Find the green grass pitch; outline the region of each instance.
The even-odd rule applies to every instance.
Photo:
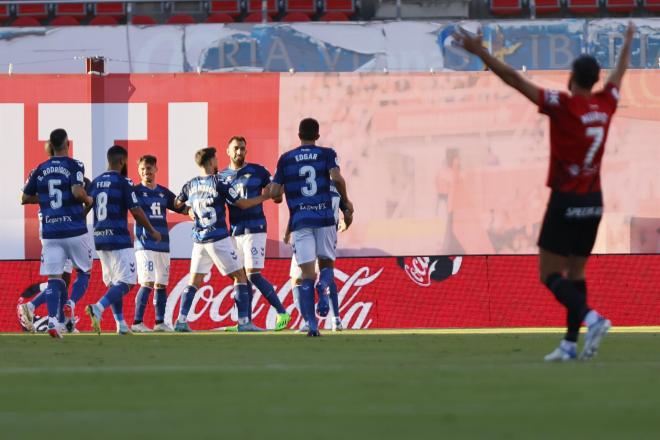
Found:
[[[347,332],[314,339],[292,334],[237,335],[221,334],[106,336],[76,335],[57,342],[44,335],[0,335],[0,438],[5,439],[284,439],[390,439],[481,438],[490,439],[635,438],[660,438],[660,334],[610,334],[603,343],[599,357],[591,361],[562,364],[543,364],[542,357],[556,346],[560,334],[376,334],[368,332]]]

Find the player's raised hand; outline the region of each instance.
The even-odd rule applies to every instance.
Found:
[[[633,21],[629,21],[627,26],[625,38],[628,40],[632,40],[633,39],[636,28],[634,23]]]
[[[456,32],[452,35],[457,45],[461,47],[468,52],[477,55],[484,50],[482,38],[481,28],[476,35],[470,33],[462,28],[457,26]]]

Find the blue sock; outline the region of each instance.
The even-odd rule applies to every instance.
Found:
[[[300,286],[296,285],[293,285],[292,288],[294,299],[294,301],[303,320],[307,321],[307,318],[304,312],[300,302]]]
[[[118,322],[124,321],[123,308],[123,298],[119,298],[118,300],[111,304],[112,311],[115,319]]]
[[[68,293],[65,284],[64,288],[60,290],[60,295],[59,299],[58,312],[57,319],[58,317],[58,322],[62,324],[65,322],[64,310],[63,309],[65,304],[68,299]]]
[[[249,311],[250,307],[249,296],[249,290],[247,284],[234,284],[235,300],[238,313],[238,324],[244,324],[249,322]]]
[[[286,311],[278,297],[271,283],[267,280],[258,272],[249,274],[249,279],[252,284],[256,287],[272,306],[276,309],[279,314],[286,313]]]
[[[105,309],[119,300],[127,293],[130,289],[128,285],[124,283],[118,283],[110,286],[103,297],[98,301],[103,307]]]
[[[46,302],[46,297],[45,292],[47,288],[46,288],[38,294],[30,301],[33,305],[35,309]]]
[[[71,301],[77,304],[86,292],[89,284],[90,277],[90,273],[77,270],[77,274],[76,279],[73,284],[71,294]]]
[[[179,320],[182,322],[186,322],[188,314],[192,305],[197,289],[195,286],[189,285],[183,290],[182,297],[180,302],[179,315]]]
[[[149,298],[152,288],[147,286],[141,286],[135,298],[135,307],[134,322],[135,324],[143,322],[144,315]]]
[[[253,305],[253,299],[254,295],[253,288],[252,284],[248,281],[247,286],[249,306],[248,309],[248,318],[251,322],[252,319]]]
[[[61,279],[54,278],[48,280],[48,287],[45,292],[46,297],[46,301],[48,312],[49,317],[53,317],[53,318],[58,316],[61,293],[64,290],[66,293],[66,286],[65,282]]]
[[[340,317],[339,312],[339,302],[337,288],[336,283],[333,281],[328,287],[329,291],[329,295],[333,312],[333,314],[335,318],[339,318]]]
[[[318,325],[314,308],[314,280],[308,279],[303,279],[300,287],[299,288],[299,300],[301,308],[304,312],[303,315],[306,319],[309,325],[311,331],[318,331]]]
[[[157,288],[155,292],[154,298],[155,310],[155,319],[157,325],[164,322],[165,313],[166,309],[167,297],[166,288]]]

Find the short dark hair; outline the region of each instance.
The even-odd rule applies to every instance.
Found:
[[[241,136],[232,136],[227,143],[228,147],[233,141],[242,142],[246,144],[247,144],[245,137]]]
[[[155,166],[157,163],[157,159],[155,156],[151,155],[144,155],[139,158],[138,163],[139,165],[143,162],[147,163],[146,164]]]
[[[54,152],[55,151],[60,151],[64,148],[66,139],[67,140],[68,137],[67,133],[63,128],[59,128],[54,130],[50,133],[49,142]]]
[[[119,145],[114,145],[108,149],[107,154],[107,159],[109,164],[117,164],[121,159],[125,159],[128,157],[128,153],[126,149]]]
[[[582,54],[572,62],[572,78],[576,85],[589,91],[599,79],[600,67],[598,62],[592,55]]]
[[[319,125],[318,121],[312,118],[306,118],[301,120],[299,126],[299,132],[298,134],[300,139],[309,140],[314,140],[318,139],[319,135]]]
[[[195,161],[198,166],[204,166],[208,161],[216,156],[216,149],[212,147],[209,147],[198,150],[195,155]]]

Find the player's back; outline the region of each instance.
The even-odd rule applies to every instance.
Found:
[[[192,179],[185,184],[178,198],[191,207],[195,218],[193,228],[193,240],[198,243],[204,243],[217,241],[223,239],[229,235],[226,225],[225,216],[225,205],[229,192],[235,200],[239,194],[224,181],[219,174],[207,176],[198,176]]]
[[[175,195],[168,189],[158,184],[153,190],[143,184],[139,184],[134,187],[141,207],[152,225],[161,235],[161,240],[157,243],[145,228],[137,223],[135,225],[135,248],[155,251],[160,252],[170,252],[167,218],[167,209],[174,210],[174,203]]]
[[[550,116],[550,136],[551,150],[550,167],[547,185],[553,189],[564,192],[583,193],[597,192],[601,190],[600,179],[600,167],[610,123],[616,108],[619,96],[617,87],[608,83],[604,89],[589,96],[573,95],[543,89],[539,111]]]
[[[72,185],[84,185],[84,167],[82,163],[68,157],[61,157],[57,156],[49,159],[38,166],[30,176],[23,191],[27,194],[38,195],[40,213],[42,238],[48,239],[74,237],[87,233],[83,204],[76,200],[72,191]]]
[[[115,171],[106,171],[91,182],[90,189],[90,195],[94,200],[94,242],[97,250],[112,250],[128,248],[133,246],[128,227],[127,216],[128,210],[138,205],[138,200],[133,188],[132,180]]]
[[[280,157],[274,182],[283,185],[290,213],[290,223],[292,231],[304,228],[316,228],[334,225],[334,219],[330,188],[330,169],[338,167],[336,154],[333,149],[312,145],[303,145],[295,149],[287,152]]]
[[[267,186],[271,180],[270,172],[264,167],[257,164],[248,163],[237,170],[227,168],[219,172],[220,177],[234,188],[240,197],[246,199],[257,197],[261,195],[263,188]],[[247,209],[242,209],[230,204],[228,206],[231,231],[232,235],[240,235],[248,233],[260,233],[267,232],[267,226],[262,203]]]

